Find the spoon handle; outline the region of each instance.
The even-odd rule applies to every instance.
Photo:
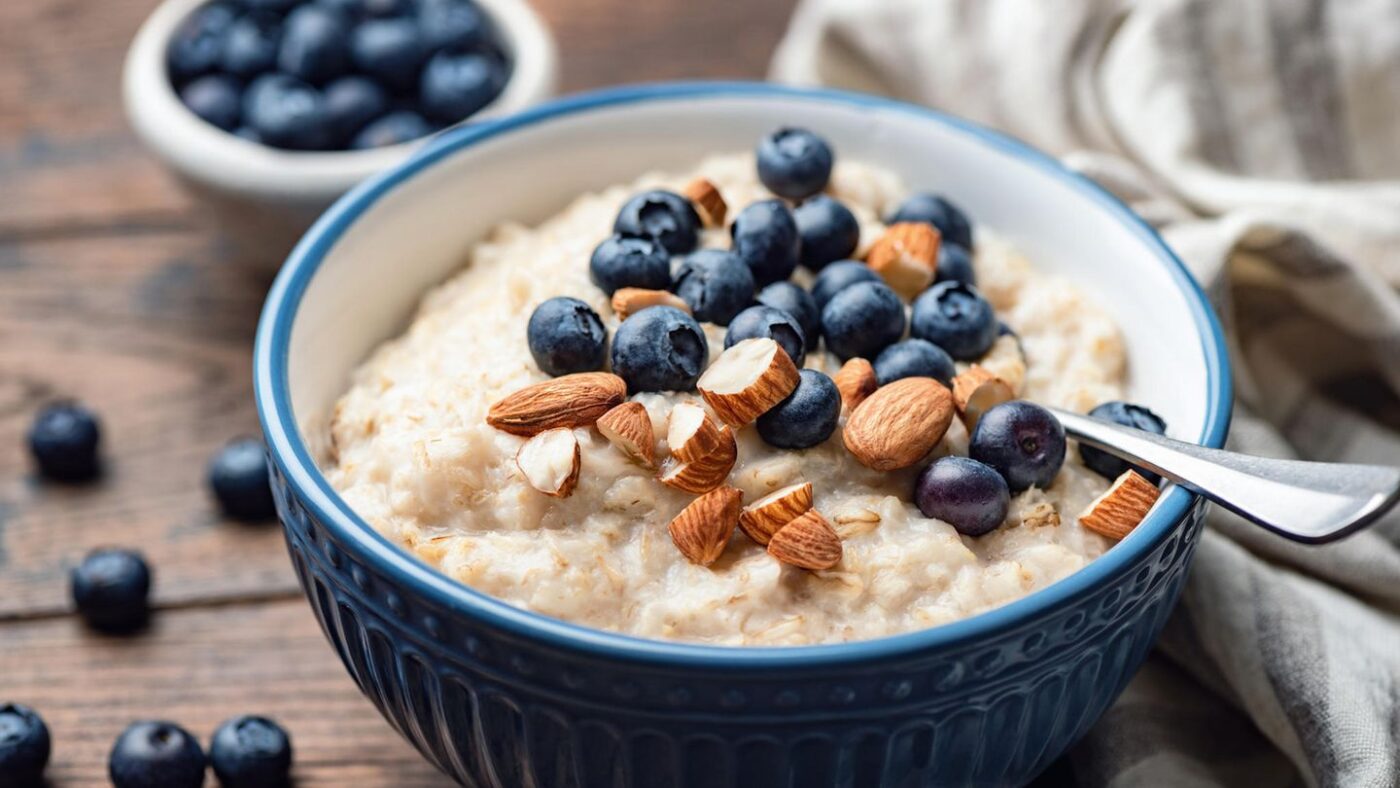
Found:
[[[1200,446],[1053,408],[1069,436],[1153,471],[1267,529],[1292,540],[1312,544],[1335,541],[1374,522],[1400,500],[1400,468],[1262,458]]]

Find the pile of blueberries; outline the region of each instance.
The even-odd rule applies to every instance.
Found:
[[[216,0],[195,10],[179,27],[167,47],[168,74],[183,103],[197,116],[225,131],[273,147],[302,151],[375,148],[415,140],[473,115],[498,97],[509,78],[512,67],[493,22],[474,0]]]
[[[860,226],[847,206],[825,193],[835,158],[826,140],[805,129],[782,128],[761,139],[756,152],[758,179],[777,197],[748,204],[732,221],[730,249],[697,249],[701,220],[690,200],[671,191],[654,190],[635,195],[621,207],[611,235],[597,246],[590,259],[590,279],[609,295],[624,287],[673,291],[692,311],[656,305],[632,314],[617,327],[611,348],[612,371],[626,381],[630,392],[692,390],[709,359],[708,344],[700,322],[726,326],[725,348],[748,338],[769,337],[781,345],[799,368],[820,342],[839,359],[870,358],[880,386],[912,376],[930,377],[951,386],[956,362],[979,360],[1002,335],[1014,335],[975,287],[972,223],[956,205],[937,193],[914,193],[885,218],[886,223],[921,222],[935,226],[941,238],[934,282],[908,304],[867,264],[849,258],[859,246]],[[983,415],[970,439],[970,457],[945,457],[922,471],[913,498],[925,515],[947,521],[966,535],[983,535],[1005,521],[1011,493],[1051,483],[1062,465],[1067,444],[1060,422],[1043,407],[1019,399],[993,408]],[[599,315],[580,299],[557,296],[542,303],[528,321],[529,350],[541,369],[552,376],[602,369],[608,357],[606,332]],[[842,399],[833,380],[818,370],[802,369],[796,391],[756,421],[757,434],[770,445],[796,450],[827,441],[838,424]],[[1143,407],[1109,402],[1091,415],[1163,432],[1162,421]],[[1082,452],[1088,467],[1113,479],[1127,466],[1111,456],[1086,448]],[[800,264],[815,273],[810,292],[789,280]]]
[[[272,720],[255,716],[240,716],[227,721],[213,734],[207,756],[196,739],[179,725],[163,721],[138,721],[117,738],[109,759],[109,776],[117,788],[202,786],[207,764],[226,788],[278,786],[287,784],[292,755],[289,735]],[[144,629],[150,618],[151,568],[138,551],[104,547],[89,553],[70,575],[70,591],[76,609],[89,627],[107,635],[128,635]],[[73,401],[49,405],[38,413],[28,433],[28,447],[41,477],[53,482],[75,484],[93,481],[102,475],[101,424],[93,411]],[[240,437],[223,446],[210,462],[206,481],[225,516],[246,522],[267,521],[275,516],[266,451],[261,440]],[[51,741],[47,726],[33,709],[14,703],[0,703],[0,785],[39,786],[50,755]]]

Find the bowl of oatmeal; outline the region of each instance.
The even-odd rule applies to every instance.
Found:
[[[1067,444],[1040,405],[1094,412],[1219,446],[1229,419],[1228,365],[1215,320],[1198,288],[1152,232],[1100,189],[1014,141],[930,111],[866,96],[749,85],[656,85],[577,96],[486,126],[455,131],[339,202],[298,245],[269,297],[257,340],[257,391],[292,559],[318,618],[362,689],[421,751],[448,774],[468,784],[672,784],[697,774],[716,784],[1008,783],[1029,780],[1089,727],[1139,665],[1175,601],[1200,527],[1201,501]]]

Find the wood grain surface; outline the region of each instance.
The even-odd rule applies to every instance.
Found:
[[[0,700],[32,704],[48,719],[56,741],[49,782],[54,788],[105,784],[106,755],[115,736],[134,718],[161,717],[181,722],[205,740],[218,721],[238,713],[266,713],[286,722],[295,742],[299,786],[440,786],[446,782],[396,736],[358,692],[320,633],[295,584],[277,526],[224,523],[210,504],[203,483],[205,462],[222,442],[257,430],[250,385],[250,344],[267,281],[235,266],[201,210],[136,142],[121,115],[119,78],[125,47],[156,0],[6,0],[0,3]],[[535,0],[561,45],[562,90],[673,78],[761,78],[793,0]],[[132,639],[105,638],[87,633],[69,612],[66,571],[96,545],[139,546],[153,563],[158,614],[151,630]],[[79,487],[42,483],[30,470],[22,439],[35,410],[47,400],[72,397],[92,405],[103,418],[106,470],[100,482]]]

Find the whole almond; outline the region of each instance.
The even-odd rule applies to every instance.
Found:
[[[748,424],[786,398],[798,386],[799,376],[796,366],[783,348],[770,337],[757,337],[743,340],[726,349],[699,378],[696,385],[701,394],[722,421],[735,427]]]
[[[627,383],[621,378],[608,372],[587,372],[566,375],[527,386],[490,406],[486,420],[489,425],[506,432],[528,437],[549,429],[590,426],[609,410],[625,400]]]
[[[891,288],[906,298],[912,298],[928,287],[935,277],[940,236],[934,226],[921,222],[901,222],[889,226],[884,235],[875,242],[867,256],[867,265],[880,275]]]
[[[630,458],[650,468],[655,466],[655,437],[651,418],[644,406],[637,402],[624,402],[613,408],[599,418],[596,425],[601,434],[613,445]]]
[[[845,362],[835,375],[833,379],[840,393],[843,405],[849,411],[853,410],[879,387],[877,378],[871,363],[864,358],[854,357]]]
[[[970,368],[953,379],[953,391],[954,403],[960,417],[970,433],[975,427],[982,414],[994,406],[1015,398],[1015,394],[1010,384],[979,365],[973,364]]]
[[[524,442],[519,449],[516,456],[517,465],[529,484],[537,490],[552,497],[566,498],[574,491],[580,472],[580,446],[571,428],[557,428],[538,433]]]
[[[672,306],[689,314],[691,310],[688,304],[678,296],[668,291],[629,287],[624,287],[615,291],[611,300],[612,307],[620,320],[625,320],[633,314],[653,306]]]
[[[723,426],[701,406],[693,403],[683,402],[674,406],[668,418],[667,442],[673,456],[680,462],[692,462],[723,448],[726,440],[733,442],[732,434],[726,437]]]
[[[797,517],[774,534],[767,546],[767,552],[782,563],[810,570],[822,570],[831,568],[840,562],[843,552],[840,538],[824,517],[813,509]]]
[[[778,490],[767,495],[744,508],[740,516],[739,526],[743,532],[757,543],[767,545],[775,533],[794,519],[812,508],[813,492],[811,482],[802,482]]]
[[[1128,535],[1146,516],[1160,495],[1160,489],[1137,472],[1131,469],[1120,475],[1106,492],[1090,504],[1079,516],[1079,522],[1086,528],[1111,539],[1120,540]]]
[[[742,493],[733,487],[720,487],[697,498],[688,505],[669,523],[669,531],[673,541],[682,554],[691,562],[704,566],[710,565],[722,554],[738,523],[742,504]]]
[[[697,177],[684,188],[683,195],[691,201],[704,226],[708,228],[723,227],[727,211],[727,204],[716,186],[706,178]]]
[[[883,471],[910,467],[925,457],[943,437],[951,423],[954,408],[950,391],[934,378],[910,377],[887,384],[865,399],[849,416],[843,434],[845,444],[858,461],[870,468]]]
[[[727,478],[737,459],[737,445],[730,427],[725,426],[720,429],[720,444],[716,449],[689,462],[682,462],[674,458],[664,462],[658,480],[669,487],[696,494],[708,492],[721,486]]]

